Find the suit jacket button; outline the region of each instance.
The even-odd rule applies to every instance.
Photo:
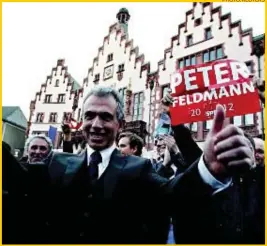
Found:
[[[80,232],[79,236],[82,237],[84,236],[84,232]]]
[[[92,194],[91,194],[87,196],[89,197],[88,198],[92,199],[90,198],[92,198]]]

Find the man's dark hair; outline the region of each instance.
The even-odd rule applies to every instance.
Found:
[[[245,132],[244,131],[244,136],[249,140],[252,146],[254,151],[255,151],[256,148],[254,139],[253,139],[251,135]]]
[[[142,155],[142,151],[144,144],[144,143],[141,137],[140,138],[137,134],[130,132],[124,132],[119,135],[118,141],[122,138],[127,137],[129,140],[129,144],[131,148],[135,148],[136,146],[137,150],[135,154],[136,156],[140,156]]]

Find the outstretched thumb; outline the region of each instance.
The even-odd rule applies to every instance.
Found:
[[[221,131],[224,125],[225,117],[225,111],[222,105],[218,104],[216,107],[215,115],[213,119],[213,122],[211,130],[211,134],[215,134]]]

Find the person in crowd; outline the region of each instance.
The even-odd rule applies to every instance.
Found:
[[[143,141],[137,134],[129,132],[124,132],[119,135],[118,147],[122,155],[129,155],[142,156],[142,150],[144,145]]]
[[[264,106],[265,104],[265,80],[261,79],[255,75],[253,75],[253,83],[255,87],[258,91],[259,97],[261,101],[263,104]]]
[[[186,170],[187,166],[173,136],[169,135],[162,135],[158,137],[158,138],[155,142],[156,145],[157,157],[154,161],[153,164],[157,173],[164,177],[169,179],[172,178],[180,173],[184,172]]]
[[[73,133],[73,137],[72,135],[70,126],[68,124],[62,123],[62,127],[61,125],[63,136],[63,152],[69,153],[73,153],[78,154],[82,152],[85,148],[86,144],[86,141],[84,141],[83,136],[77,131]]]
[[[265,158],[264,151],[265,151],[264,146],[264,141],[260,138],[254,138],[255,146],[255,154],[256,164],[260,166],[264,166],[265,162]]]
[[[51,141],[43,136],[37,136],[27,139],[25,146],[27,149],[28,157],[22,162],[18,161],[11,153],[9,148],[4,144],[2,144],[2,169],[3,173],[2,188],[2,203],[3,207],[2,211],[3,217],[3,232],[2,242],[10,244],[36,244],[42,237],[42,242],[46,242],[46,237],[53,238],[48,233],[46,224],[48,208],[53,201],[50,199],[46,199],[47,188],[46,181],[48,178],[46,171],[47,169],[47,165],[43,163],[49,156],[49,152],[52,147]],[[29,171],[35,174],[34,175],[30,175]]]
[[[202,157],[198,167],[194,166],[190,167],[181,178],[179,188],[184,195],[182,199],[172,204],[174,213],[173,218],[175,241],[178,243],[205,244],[226,243],[264,243],[264,199],[265,195],[264,188],[264,171],[259,171],[255,166],[255,144],[251,136],[244,134],[242,130],[231,125],[223,127],[225,116],[223,108],[213,119],[213,126],[206,139]],[[241,163],[234,158],[240,158],[242,155],[239,151],[247,144],[250,149],[250,165],[238,165]],[[235,145],[238,138],[236,134],[244,135],[243,142],[236,153],[236,157],[233,157],[234,152],[230,149]],[[228,136],[232,133],[232,142],[221,135],[223,131]],[[165,101],[172,102],[171,94],[167,94],[164,99]],[[199,149],[194,150],[190,149],[193,153],[199,151]],[[187,141],[192,137],[187,134]],[[204,177],[207,177],[206,181],[202,182]],[[217,186],[217,190],[213,188]]]
[[[204,232],[202,239],[208,240],[212,238],[215,243],[219,243],[228,237],[213,238],[213,234],[203,230],[207,219],[201,220],[203,213],[207,215],[206,206],[211,207],[212,203],[211,198],[214,193],[219,194],[228,188],[232,173],[227,170],[234,168],[236,172],[244,169],[244,166],[250,167],[253,163],[252,152],[242,132],[237,127],[232,125],[224,126],[224,113],[222,105],[217,106],[212,129],[205,143],[206,147],[200,158],[191,153],[197,153],[191,145],[183,146],[184,140],[180,138],[189,132],[183,133],[184,127],[174,127],[174,137],[183,156],[185,161],[196,161],[187,170],[170,181],[157,174],[149,160],[134,156],[122,156],[116,148],[115,139],[122,123],[123,117],[122,103],[119,95],[113,88],[96,87],[85,97],[83,107],[83,132],[88,144],[87,148],[79,156],[68,153],[55,153],[49,161],[48,171],[49,175],[47,184],[53,196],[48,201],[53,204],[53,210],[47,218],[47,223],[50,228],[55,228],[57,238],[46,236],[46,240],[56,243],[104,243],[113,244],[124,243],[128,244],[165,243],[169,227],[159,226],[164,224],[172,211],[173,218],[180,218],[175,222],[180,224],[181,231],[176,231],[179,235],[176,239],[177,243],[187,237],[187,244],[199,237],[199,233]],[[36,177],[36,173],[32,172],[32,176]],[[190,139],[187,143],[194,143]],[[43,237],[38,242],[42,243]],[[203,243],[200,239],[198,243]]]
[[[44,135],[35,135],[30,137],[26,140],[26,141],[24,149],[25,149],[25,156],[21,158],[20,162],[25,163],[27,163],[40,162],[49,157],[49,156],[52,152],[53,148],[53,144],[51,140],[47,137]]]

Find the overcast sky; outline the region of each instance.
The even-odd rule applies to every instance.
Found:
[[[192,8],[192,3],[180,3],[175,3],[2,3],[2,43],[3,47],[2,68],[3,73],[2,80],[2,106],[20,106],[27,117],[29,116],[29,102],[34,99],[36,92],[40,90],[40,85],[45,82],[46,76],[50,75],[52,67],[56,66],[57,59],[64,58],[69,71],[76,80],[81,84],[92,64],[93,59],[97,54],[98,49],[103,43],[103,39],[108,33],[108,27],[116,22],[116,15],[121,7],[127,7],[131,16],[129,23],[129,38],[134,40],[134,45],[139,45],[139,52],[145,54],[145,60],[151,62],[153,71],[158,61],[163,58],[165,48],[169,47],[171,37],[177,34],[178,25],[185,20],[185,12]],[[253,27],[253,35],[264,34],[264,22],[265,8],[264,3],[245,3],[214,3],[215,6],[222,5],[223,13],[232,12],[232,22],[241,19],[243,29]]]

